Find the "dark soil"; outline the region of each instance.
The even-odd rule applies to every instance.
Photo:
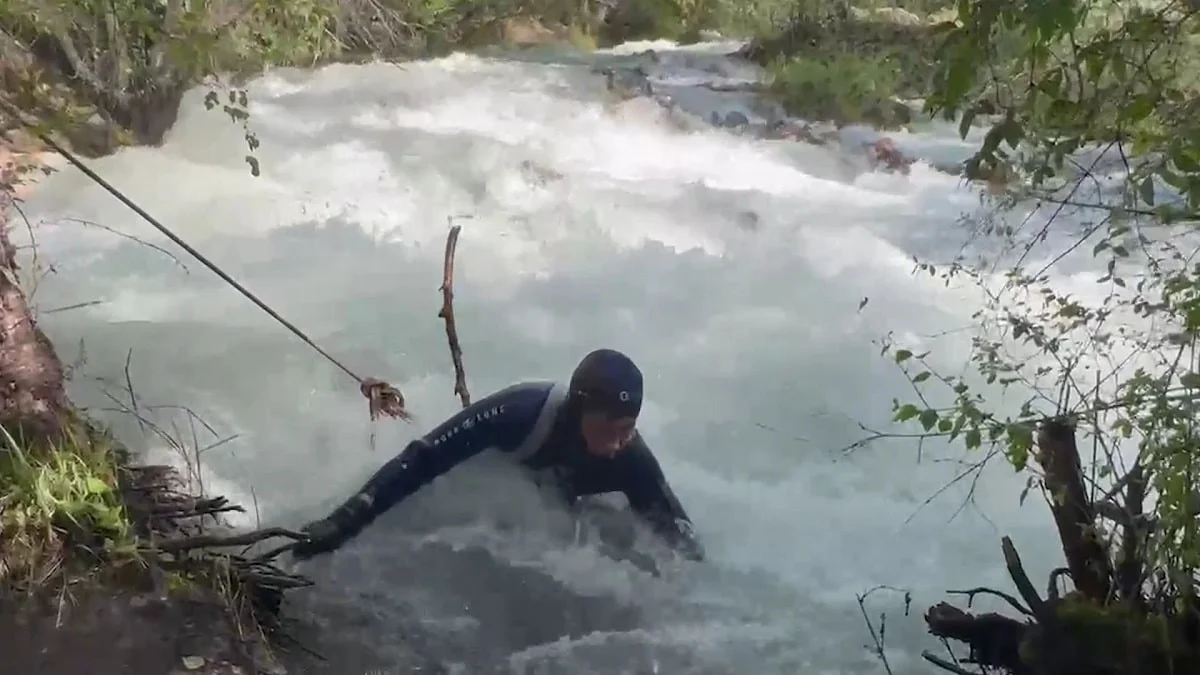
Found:
[[[283,672],[260,656],[257,664],[242,654],[255,649],[255,645],[240,640],[219,601],[176,592],[165,594],[123,588],[93,580],[77,583],[65,593],[41,593],[35,598],[13,593],[0,599],[0,652],[4,659],[3,672],[18,674],[59,675],[226,675]]]

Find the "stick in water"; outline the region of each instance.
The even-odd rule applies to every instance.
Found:
[[[457,333],[453,307],[453,288],[454,264],[457,242],[461,229],[461,225],[453,224],[453,216],[446,218],[450,227],[445,248],[442,285],[440,289],[443,297],[443,303],[438,316],[444,320],[447,338],[455,372],[454,392],[460,399],[464,408],[470,405],[470,396],[467,388],[465,371],[462,359],[462,352]]]

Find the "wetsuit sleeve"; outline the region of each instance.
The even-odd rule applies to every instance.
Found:
[[[626,484],[623,490],[629,502],[631,509],[648,522],[655,532],[674,548],[690,559],[703,560],[705,553],[703,547],[693,532],[691,520],[668,483],[659,463],[638,433],[631,442],[632,446],[627,449],[633,463],[626,477]]]
[[[403,452],[388,462],[375,473],[360,492],[371,505],[363,516],[368,520],[373,518],[456,466],[490,448],[512,453],[531,433],[551,390],[550,384],[532,383],[512,386],[477,401],[445,421],[423,436],[410,442]]]

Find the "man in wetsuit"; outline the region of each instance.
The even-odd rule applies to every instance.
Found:
[[[624,492],[633,511],[642,517],[666,542],[691,560],[703,559],[703,549],[692,532],[690,519],[668,485],[658,462],[635,428],[643,397],[643,374],[625,354],[603,348],[587,355],[575,370],[566,388],[550,382],[519,383],[475,402],[422,437],[410,442],[403,452],[385,464],[356,494],[325,518],[304,526],[309,538],[298,544],[292,553],[301,559],[338,549],[382,513],[460,463],[492,447],[533,471],[548,473],[567,504],[573,506],[583,496],[612,492]]]

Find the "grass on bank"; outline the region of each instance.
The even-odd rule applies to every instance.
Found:
[[[746,55],[767,69],[769,91],[790,113],[812,121],[827,120],[840,124],[864,123],[881,128],[897,128],[912,123],[912,111],[902,100],[923,98],[932,77],[937,42],[933,31],[950,4],[939,0],[910,0],[893,5],[867,1],[852,4],[817,0],[798,0],[788,4],[788,15],[761,30]]]
[[[0,547],[0,589],[24,589],[34,591],[57,580],[62,576],[102,561],[115,564],[136,560],[137,553],[135,531],[121,499],[117,470],[125,452],[106,434],[88,424],[67,433],[64,440],[54,447],[31,449],[0,426]]]

